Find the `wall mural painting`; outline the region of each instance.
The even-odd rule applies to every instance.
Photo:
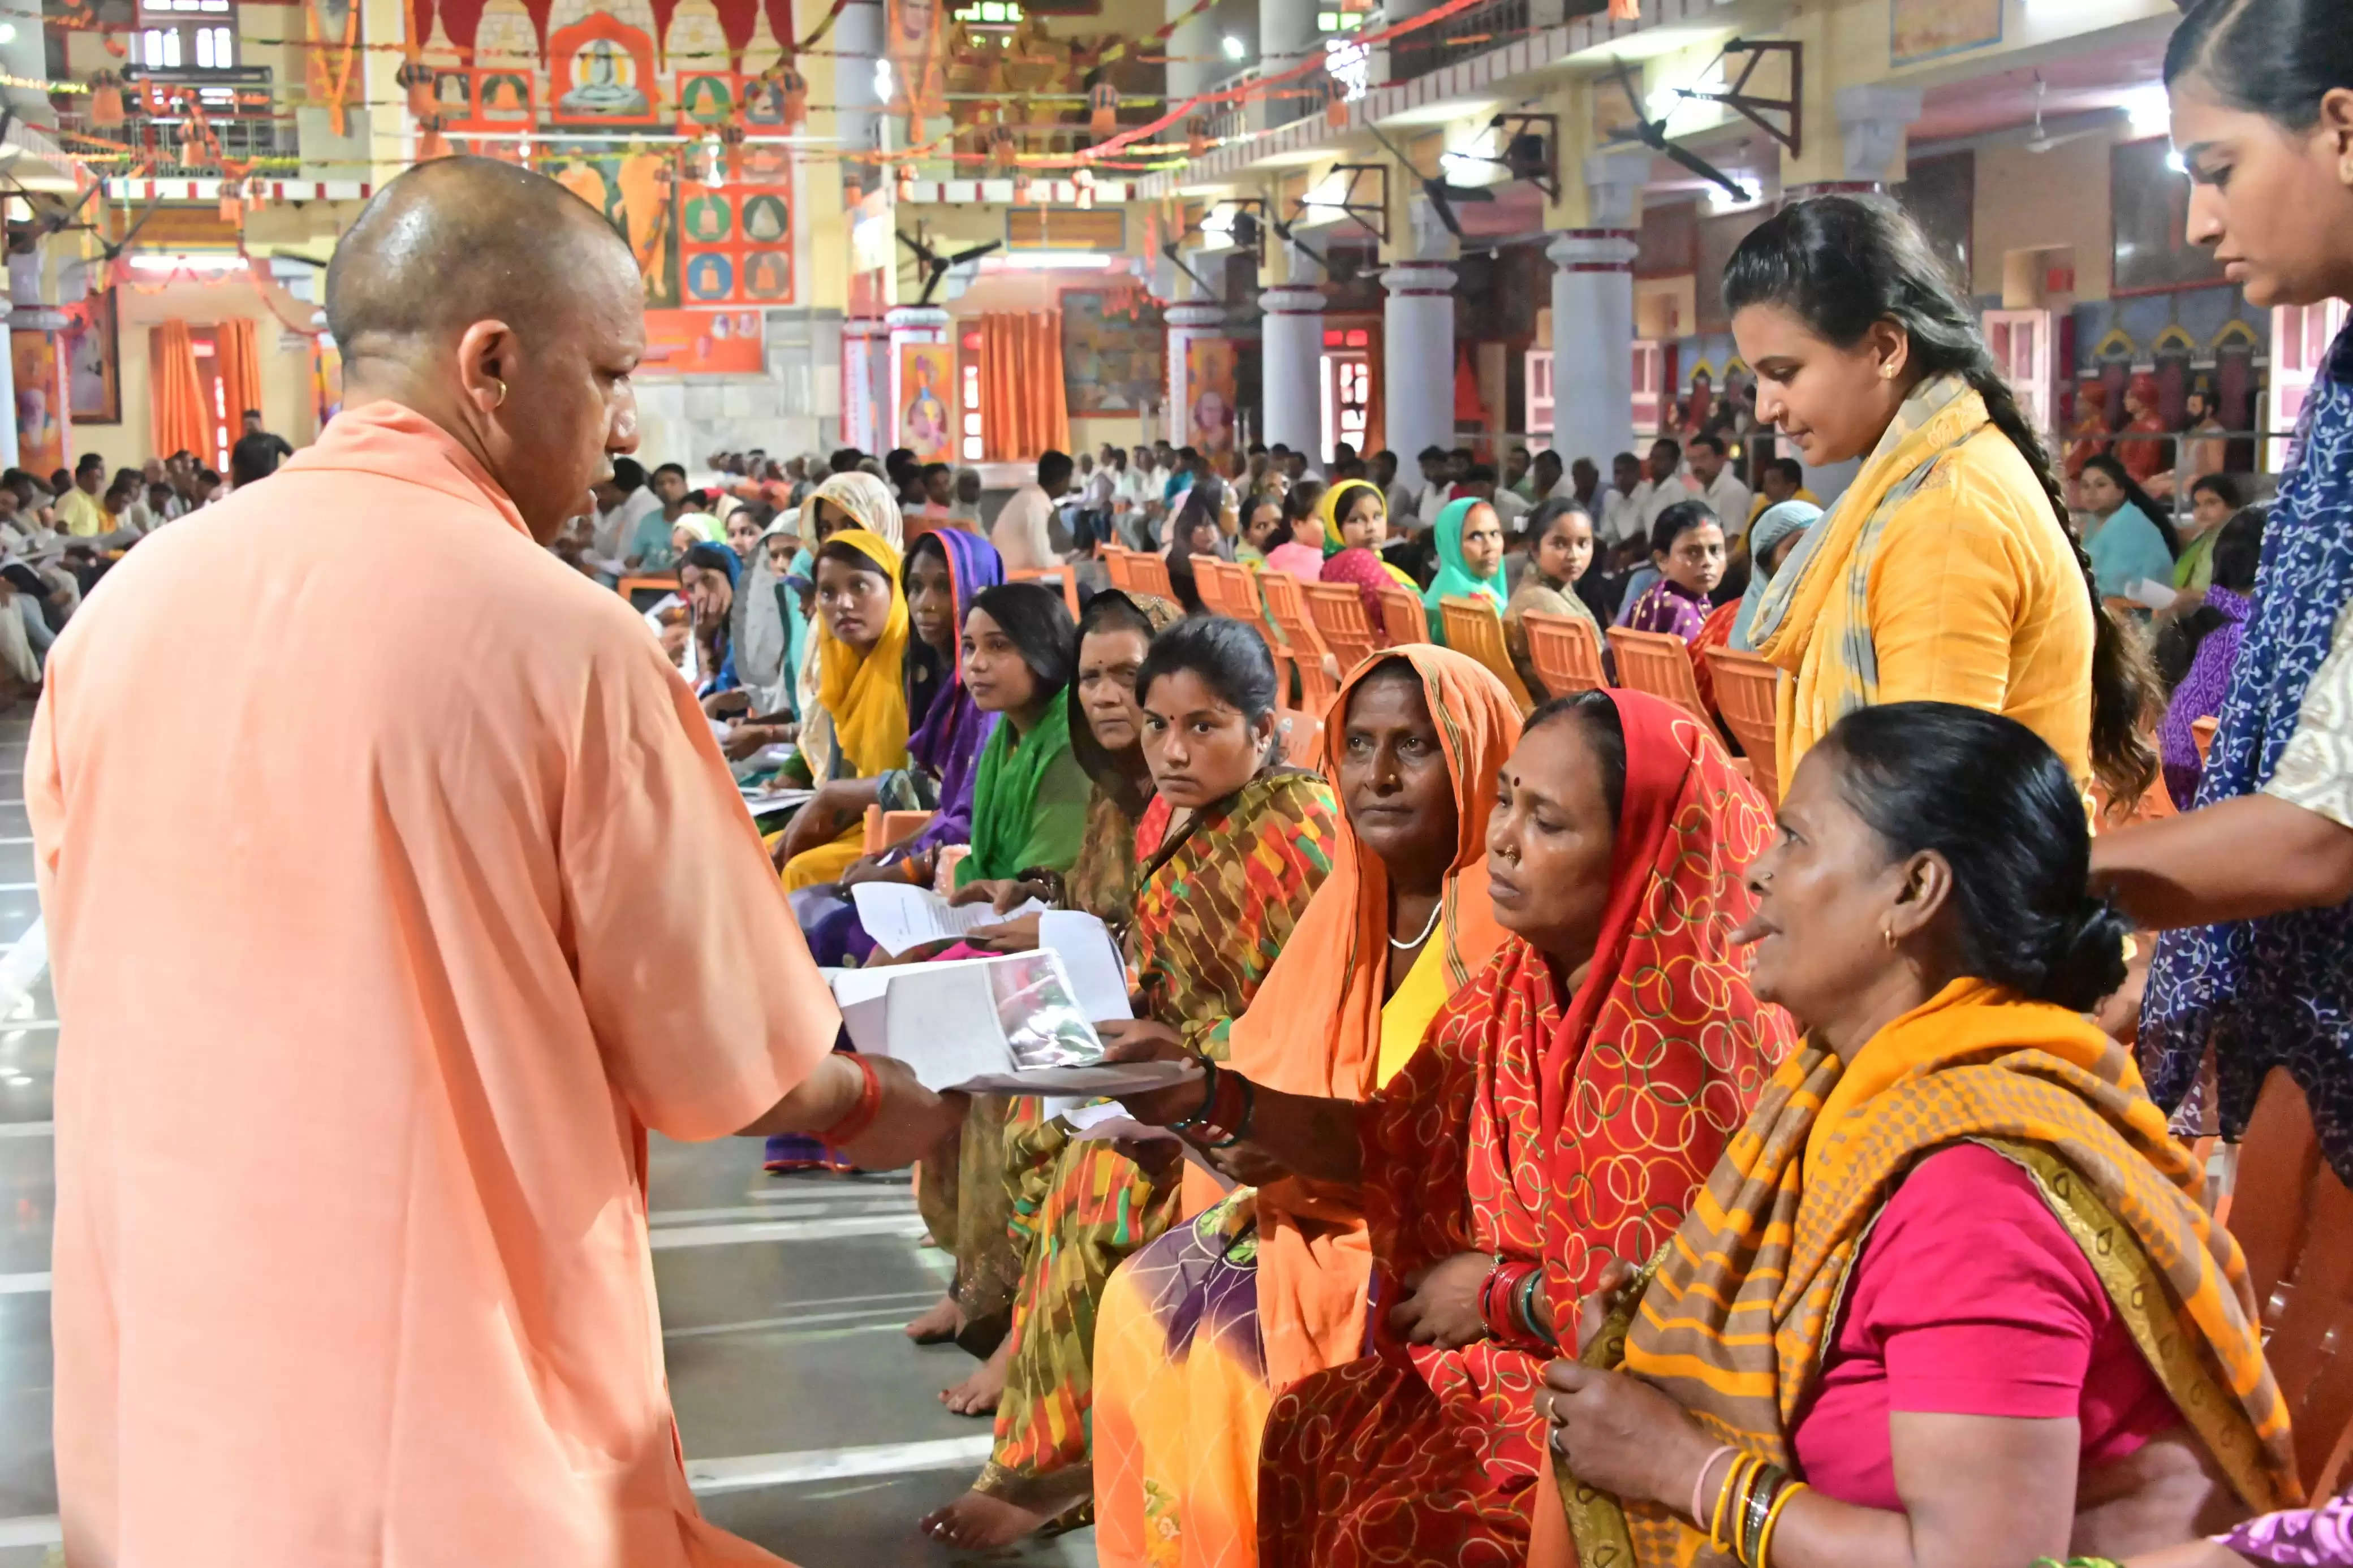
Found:
[[[681,188],[680,207],[685,302],[693,305],[744,303],[781,306],[792,303],[795,297],[791,217],[786,191],[689,183]]]
[[[1165,374],[1165,330],[1158,308],[1137,296],[1129,295],[1125,312],[1110,307],[1114,297],[1099,290],[1066,290],[1060,297],[1062,344],[1068,412],[1074,417],[1135,416],[1159,400]]]
[[[2000,44],[2003,37],[2003,0],[1890,0],[1890,58],[1892,66],[1902,67],[1955,53]]]
[[[672,160],[666,153],[614,148],[607,143],[550,143],[548,152],[561,157],[568,153],[572,160],[560,165],[542,164],[554,178],[610,219],[632,246],[646,284],[645,302],[650,308],[670,308],[681,304],[681,248],[678,235],[676,185]]]

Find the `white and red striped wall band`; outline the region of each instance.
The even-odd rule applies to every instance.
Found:
[[[240,195],[255,188],[247,181],[229,182],[217,178],[169,179],[109,178],[104,184],[110,200],[211,203],[220,201],[225,184]],[[259,188],[262,201],[366,200],[375,188],[370,182],[333,180],[311,181],[299,180],[262,180]]]

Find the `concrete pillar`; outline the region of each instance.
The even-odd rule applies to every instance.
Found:
[[[1633,229],[1580,228],[1558,234],[1545,254],[1556,268],[1552,280],[1553,448],[1565,466],[1579,457],[1590,458],[1606,475],[1614,454],[1632,448],[1633,261],[1638,249]]]
[[[1165,310],[1168,396],[1166,413],[1166,435],[1172,445],[1180,448],[1190,441],[1187,421],[1192,400],[1186,366],[1186,345],[1196,339],[1221,335],[1225,318],[1224,307],[1217,302],[1196,300],[1175,303]]]
[[[1182,22],[1171,35],[1166,48],[1171,61],[1164,66],[1166,93],[1171,109],[1206,89],[1208,85],[1232,68],[1222,61],[1219,34],[1212,11],[1205,11]],[[1173,21],[1193,10],[1192,0],[1166,0],[1163,21]],[[1182,140],[1182,123],[1171,129],[1173,139]]]
[[[1838,178],[1817,177],[1792,182],[1785,159],[1784,202],[1835,193],[1868,194],[1882,191],[1886,184],[1903,178],[1907,128],[1921,116],[1924,98],[1920,89],[1866,84],[1839,89],[1834,99],[1840,133]]]
[[[902,383],[902,344],[952,342],[950,313],[943,307],[921,305],[899,305],[890,310],[884,318],[887,330],[887,383],[891,399],[882,421],[888,447],[911,446],[902,425],[912,390]],[[957,403],[957,388],[952,384],[932,389],[950,413],[950,452],[955,451],[954,411]]]
[[[1263,417],[1262,440],[1308,452],[1318,468],[1330,458],[1322,426],[1322,338],[1325,300],[1319,288],[1282,285],[1261,292],[1261,378]]]
[[[841,424],[844,444],[878,456],[892,444],[885,438],[891,431],[884,402],[890,393],[890,381],[884,363],[889,350],[889,328],[882,319],[853,318],[843,323],[841,351]]]
[[[1443,260],[1414,260],[1393,263],[1380,276],[1388,295],[1384,310],[1385,342],[1383,402],[1387,445],[1398,453],[1407,473],[1425,447],[1453,447],[1453,403],[1455,371],[1453,267]]]

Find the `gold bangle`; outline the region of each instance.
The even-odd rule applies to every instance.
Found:
[[[1810,1489],[1803,1481],[1788,1481],[1768,1510],[1759,1534],[1755,1560],[1748,1568],[1767,1568],[1770,1561],[1770,1545],[1780,1514],[1797,1494]]]
[[[1745,1479],[1762,1468],[1763,1461],[1745,1452],[1738,1455],[1728,1469],[1709,1522],[1708,1534],[1711,1548],[1720,1553],[1729,1553],[1731,1545],[1722,1538],[1721,1531],[1727,1515],[1736,1522],[1739,1509],[1734,1500]]]

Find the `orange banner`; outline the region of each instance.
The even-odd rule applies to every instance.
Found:
[[[764,370],[762,311],[751,309],[725,310],[675,309],[654,309],[644,311],[647,349],[641,369],[653,374],[758,374]]]

